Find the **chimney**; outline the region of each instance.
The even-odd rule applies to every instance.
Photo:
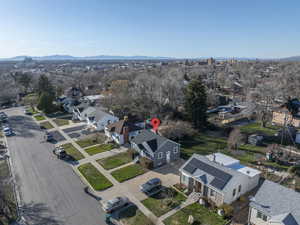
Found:
[[[217,155],[213,154],[213,161],[216,162],[216,156]]]
[[[124,143],[128,143],[129,141],[129,126],[124,126],[123,128],[124,142]]]

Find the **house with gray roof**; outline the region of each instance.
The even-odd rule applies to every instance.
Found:
[[[230,204],[244,194],[255,188],[258,185],[260,176],[260,171],[243,165],[238,160],[221,153],[217,153],[205,156],[194,154],[192,156],[179,170],[181,174],[180,179],[180,183],[186,185],[190,192],[195,192],[202,196],[207,198],[214,202],[218,206],[219,206],[225,203]]]
[[[90,107],[82,108],[83,109],[79,108],[74,109],[73,115],[78,119],[81,121],[85,121],[87,124],[87,125],[92,127],[99,131],[104,130],[105,126],[106,126],[112,123],[119,121],[119,118],[116,117],[108,113],[104,112],[102,108],[101,107],[97,107],[89,106]]]
[[[265,180],[255,195],[250,201],[250,206],[248,220],[250,225],[300,225],[300,193],[268,180]]]
[[[176,160],[180,158],[180,144],[159,135],[149,130],[144,129],[146,130],[141,130],[138,135],[135,136],[131,141],[131,147],[136,150],[139,154],[140,156],[145,157],[153,161],[153,166],[156,167],[169,163]]]

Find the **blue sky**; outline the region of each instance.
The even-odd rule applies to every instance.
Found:
[[[138,55],[184,57],[206,57],[213,56],[242,57],[282,57],[300,55],[300,1],[264,0],[253,0],[249,1],[235,0],[142,0],[0,0],[0,57],[9,57],[19,55],[30,55],[35,56],[57,54],[68,54],[76,56],[107,55]]]

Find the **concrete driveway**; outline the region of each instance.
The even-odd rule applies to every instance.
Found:
[[[153,170],[151,170],[144,174],[136,177],[136,178],[131,179],[120,184],[119,186],[121,186],[123,190],[130,193],[134,196],[140,201],[144,200],[144,199],[148,198],[148,196],[141,192],[139,188],[140,185],[146,182],[150,179],[155,178],[160,178],[164,187],[169,187],[179,182],[180,178],[178,170],[184,162],[184,160],[178,160],[177,162],[171,165],[166,165],[160,168]],[[106,201],[115,197],[127,193],[124,193],[120,192],[120,187],[116,186],[113,187],[101,193],[101,195],[102,201]]]
[[[17,187],[20,193],[23,215],[26,219],[28,224],[33,225],[105,225],[105,213],[101,210],[99,202],[84,193],[83,189],[85,186],[74,172],[69,164],[56,158],[52,153],[54,145],[43,141],[44,132],[39,127],[30,116],[25,116],[21,108],[14,108],[6,111],[9,117],[9,121],[13,130],[15,131],[16,135],[8,138],[8,147],[10,152],[12,163],[12,170],[16,177],[17,183]]]

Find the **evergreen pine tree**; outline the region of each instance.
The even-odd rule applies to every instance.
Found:
[[[201,80],[192,80],[186,88],[185,91],[185,109],[187,114],[187,118],[191,121],[196,129],[200,129],[205,127],[206,126],[207,118],[207,113],[206,115],[207,107],[207,97],[205,87],[203,84]]]

